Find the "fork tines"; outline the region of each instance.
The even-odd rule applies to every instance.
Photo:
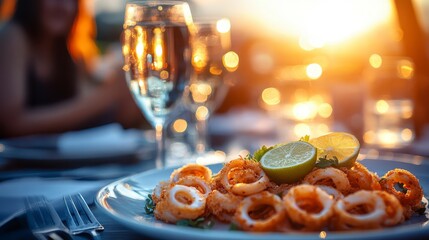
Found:
[[[104,228],[97,220],[91,211],[83,198],[81,194],[76,194],[74,195],[65,196],[64,200],[68,214],[67,218],[66,220],[69,228],[73,235],[76,235],[81,233],[86,232],[93,234],[96,233],[90,231],[99,230],[103,230]]]
[[[47,236],[54,238],[53,236],[58,236],[54,239],[61,239],[65,238],[68,239],[67,236],[69,233],[67,228],[65,227],[57,213],[51,204],[47,200],[44,196],[28,196],[25,201],[27,221],[29,226],[36,238],[42,239]]]

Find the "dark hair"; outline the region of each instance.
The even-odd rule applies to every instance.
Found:
[[[52,101],[58,101],[70,98],[74,96],[77,90],[77,68],[69,52],[67,44],[68,36],[60,36],[55,39],[53,46],[55,55],[53,61],[54,66],[49,78],[51,84],[55,89],[54,94],[58,96],[51,96]],[[17,0],[14,13],[12,17],[11,21],[21,26],[23,29],[30,43],[34,44],[40,41],[43,33],[42,18],[42,0]],[[68,30],[70,35],[72,29]],[[76,5],[79,2],[76,0]]]

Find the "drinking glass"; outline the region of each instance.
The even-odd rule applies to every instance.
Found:
[[[157,149],[156,168],[165,167],[166,159],[163,129],[167,119],[173,112],[177,111],[176,104],[183,97],[183,93],[190,78],[191,67],[190,60],[190,31],[189,27],[192,23],[191,13],[187,3],[178,1],[135,1],[126,4],[122,48],[125,62],[124,69],[129,88],[137,104],[156,131]]]
[[[371,66],[368,68],[366,78],[366,95],[364,103],[364,133],[363,138],[365,143],[371,146],[383,148],[401,148],[410,144],[414,139],[413,113],[414,109],[413,98],[412,94],[414,82],[413,78],[414,70],[414,65],[412,59],[401,57],[390,57],[377,55],[370,58]]]
[[[230,50],[231,41],[230,40],[230,22],[226,18],[217,20],[197,20],[194,24],[194,33],[192,41],[192,60],[193,72],[190,84],[185,93],[184,103],[195,115],[198,136],[195,148],[197,155],[205,154],[209,148],[207,134],[207,121],[212,113],[219,105],[223,100],[227,92],[228,86],[228,73],[235,71],[238,65],[238,55]]]

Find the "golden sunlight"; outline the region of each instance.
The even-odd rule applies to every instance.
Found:
[[[278,0],[276,1],[270,1],[271,5],[268,9],[264,10],[263,14],[260,18],[267,22],[269,26],[280,33],[286,33],[294,35],[299,38],[299,43],[301,48],[308,51],[331,44],[337,44],[367,31],[371,28],[381,23],[388,21],[392,14],[392,7],[390,1],[354,0],[345,1],[341,0],[328,0],[320,1],[316,0],[286,1]]]

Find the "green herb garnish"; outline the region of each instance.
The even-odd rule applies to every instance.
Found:
[[[207,220],[203,217],[201,217],[194,220],[184,219],[177,221],[176,224],[178,226],[183,226],[196,228],[205,229],[211,229],[215,224],[215,222],[211,219],[207,219]]]
[[[331,159],[327,157],[327,155],[323,156],[325,157],[319,157],[318,161],[317,161],[315,166],[319,168],[336,167],[338,166],[339,162],[338,158],[335,156],[334,155]]]
[[[261,149],[256,150],[253,155],[249,154],[244,158],[247,160],[252,160],[258,162],[259,162],[264,154],[275,147],[275,146],[268,147],[264,145],[260,148]]]
[[[240,227],[236,224],[235,223],[231,223],[229,227],[229,230],[232,231],[241,231]]]
[[[152,195],[150,194],[149,193],[145,201],[145,208],[144,206],[146,214],[153,214],[155,208],[155,204],[152,198]]]
[[[308,135],[306,135],[302,137],[298,140],[300,141],[309,142],[310,138],[310,136]]]

